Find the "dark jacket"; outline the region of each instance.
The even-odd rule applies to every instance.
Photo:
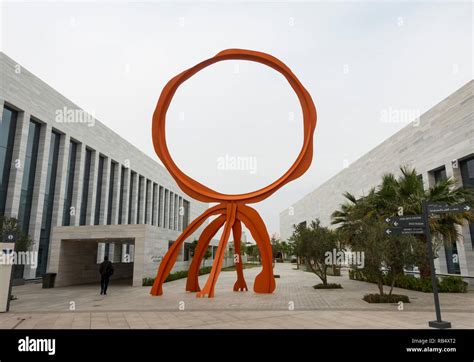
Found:
[[[102,277],[109,277],[113,274],[114,270],[113,266],[111,262],[112,261],[106,260],[108,261],[104,261],[100,264],[99,273],[100,273]]]

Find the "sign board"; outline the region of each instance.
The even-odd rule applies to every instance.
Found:
[[[405,216],[389,217],[384,220],[389,224],[395,227],[406,228],[404,227],[417,228],[423,228],[425,225],[422,215],[403,215]]]
[[[389,228],[385,230],[385,233],[390,236],[393,235],[398,235],[417,234],[424,234],[426,229],[422,228],[410,227],[392,227],[394,228]]]
[[[449,205],[445,203],[427,203],[427,209],[428,213],[454,213],[467,212],[471,211],[471,207],[469,205],[465,204],[461,204]]]
[[[3,233],[2,238],[3,239],[2,242],[7,243],[15,243],[17,238],[15,233],[11,231],[6,231],[6,229]]]

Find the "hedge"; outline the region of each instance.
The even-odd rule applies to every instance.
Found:
[[[382,294],[384,295],[376,294],[368,294],[363,297],[363,300],[369,303],[397,303],[401,301],[401,302],[406,303],[410,303],[409,298],[409,297],[405,295],[389,294]]]
[[[314,289],[342,289],[342,286],[340,284],[334,283],[329,283],[325,285],[323,283],[319,283],[319,284],[313,286]]]
[[[180,279],[186,278],[188,274],[188,273],[187,269],[186,271],[179,271],[172,273],[171,272],[165,280],[165,283],[168,282]],[[152,286],[154,282],[155,278],[143,278],[142,282],[142,286]],[[207,267],[204,267],[200,269],[198,274],[200,275],[209,274],[212,268],[211,266]]]
[[[399,275],[396,280],[394,286],[400,288],[425,292],[432,292],[432,285],[431,278],[417,278],[412,275]],[[441,278],[441,282],[437,277],[438,289],[439,292],[448,293],[467,293],[468,287],[468,283],[463,281],[462,277],[454,276],[446,276]],[[376,280],[365,275],[362,270],[353,270],[349,270],[349,278],[353,280],[365,281],[372,283],[376,283]],[[387,275],[383,275],[383,284],[389,286],[391,285],[391,278]]]

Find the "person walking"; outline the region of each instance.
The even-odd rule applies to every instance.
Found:
[[[101,276],[101,295],[107,295],[107,289],[109,282],[110,277],[113,275],[114,269],[111,261],[108,260],[108,256],[104,256],[104,260],[100,265],[99,272]]]

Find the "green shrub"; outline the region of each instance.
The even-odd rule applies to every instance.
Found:
[[[390,294],[392,295],[386,294],[382,295],[378,294],[366,294],[363,298],[363,300],[369,303],[397,303],[401,301],[401,302],[406,303],[410,303],[409,298],[408,296],[404,295]]]
[[[188,271],[176,271],[178,272],[170,273],[164,282],[168,282],[180,279],[186,278],[188,274]],[[143,278],[142,282],[142,286],[152,286],[154,282],[155,278]],[[198,275],[200,275],[209,274],[212,268],[211,266],[207,266],[209,267],[204,267],[199,270]]]
[[[417,278],[413,275],[399,275],[395,281],[394,286],[399,288],[424,292],[432,292],[432,283],[431,278]],[[461,277],[455,276],[449,276],[445,277],[442,277],[442,280],[437,279],[438,287],[439,292],[466,293],[468,288],[468,283],[464,282]],[[349,278],[353,280],[365,281],[366,282],[374,283],[377,281],[373,278],[370,278],[364,275],[363,270],[350,269],[349,272]],[[384,275],[383,280],[384,285],[391,286],[391,275]]]
[[[342,289],[342,286],[340,284],[334,283],[329,283],[326,285],[320,283],[318,284],[313,286],[314,289]]]
[[[442,277],[441,281],[439,284],[440,293],[441,292],[462,293],[466,293],[468,288],[468,283],[463,281],[462,277],[454,276],[445,276],[447,277]]]
[[[147,277],[143,278],[142,282],[142,286],[152,286],[154,282],[155,278],[152,278]]]

